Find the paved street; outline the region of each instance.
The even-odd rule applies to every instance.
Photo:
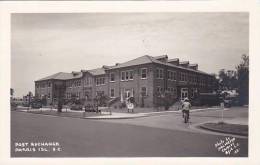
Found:
[[[228,136],[214,134],[197,130],[192,127],[193,124],[219,119],[220,111],[206,111],[204,112],[193,112],[191,120],[192,124],[184,124],[180,115],[175,113],[167,114],[163,115],[132,119],[106,120],[95,120],[52,116],[19,112],[11,112],[11,156],[51,157],[157,157],[196,156],[203,157],[208,156],[212,157],[219,156],[226,156],[223,152],[219,152],[214,145],[221,140]],[[15,147],[14,144],[19,142],[59,142],[62,150],[53,152],[48,147],[48,151],[24,152],[14,152]],[[235,115],[238,119],[247,117],[248,114],[245,108],[238,108],[225,111],[225,120],[234,120]],[[240,149],[238,153],[230,156],[247,156],[248,146],[248,139],[236,137],[236,141],[239,145]]]

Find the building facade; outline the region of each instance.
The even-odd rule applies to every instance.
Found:
[[[159,95],[167,91],[169,93],[174,97],[173,101],[187,97],[191,99],[195,97],[200,93],[212,92],[214,76],[198,70],[198,64],[190,64],[189,61],[180,62],[178,58],[169,60],[167,55],[153,57],[146,55],[123,63],[118,63],[112,66],[103,66],[99,68],[91,70],[82,70],[79,72],[64,73],[60,72],[42,79],[35,81],[35,96],[38,98],[45,98],[48,105],[49,104],[55,104],[58,98],[62,97],[66,99],[70,99],[75,96],[78,99],[84,100],[84,103],[91,102],[97,95],[102,94],[109,97],[111,99],[116,99],[120,102],[124,102],[124,100],[130,97],[134,97],[137,104],[140,105],[141,103],[146,107],[151,107],[155,105]]]

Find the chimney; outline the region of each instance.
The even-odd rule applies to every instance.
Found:
[[[166,63],[168,60],[168,56],[167,55],[164,55],[160,56],[155,56],[154,58],[159,61]]]
[[[179,66],[179,58],[175,58],[174,59],[170,59],[169,58],[168,63],[178,66]]]
[[[103,65],[102,68],[105,69],[105,70],[111,68],[109,66],[105,65]]]
[[[189,67],[189,61],[183,61],[178,64],[181,66],[187,68]]]
[[[189,64],[189,68],[193,69],[194,70],[198,70],[198,64]]]
[[[115,66],[117,66],[121,63],[116,63]]]
[[[79,74],[78,72],[72,71],[73,76],[75,76]]]

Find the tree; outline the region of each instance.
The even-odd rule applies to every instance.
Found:
[[[14,89],[12,88],[10,88],[10,94],[12,98],[14,95]]]
[[[248,104],[249,96],[249,56],[244,54],[241,58],[242,60],[239,65],[236,66],[237,73],[238,89],[239,96],[239,100],[241,104]]]
[[[233,70],[228,70],[226,71],[225,69],[221,69],[219,72],[219,87],[223,90],[231,90],[236,89],[238,85],[237,78],[237,72]]]
[[[217,75],[216,74],[212,74],[213,78],[212,79],[212,85],[213,91],[218,91],[220,87],[219,80],[218,78],[217,80]],[[196,99],[196,96],[195,97]]]
[[[109,98],[108,96],[107,96],[103,93],[98,93],[96,97],[95,96],[94,100],[98,106],[107,106]]]
[[[65,85],[61,83],[58,83],[54,85],[54,87],[57,92],[57,98],[58,104],[57,102],[58,106],[58,112],[62,112],[62,109],[64,101],[64,97]]]

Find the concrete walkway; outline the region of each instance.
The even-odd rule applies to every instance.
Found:
[[[86,119],[128,119],[142,117],[154,116],[167,114],[170,113],[181,113],[182,111],[181,110],[177,111],[164,111],[156,112],[140,113],[126,113],[112,112],[111,116],[108,112],[102,112],[102,114],[106,114],[108,115],[96,116],[86,117]],[[193,113],[191,112],[196,112],[210,110],[222,110],[219,108],[205,108],[203,109],[194,109],[189,112]],[[223,109],[226,110],[228,109]]]

